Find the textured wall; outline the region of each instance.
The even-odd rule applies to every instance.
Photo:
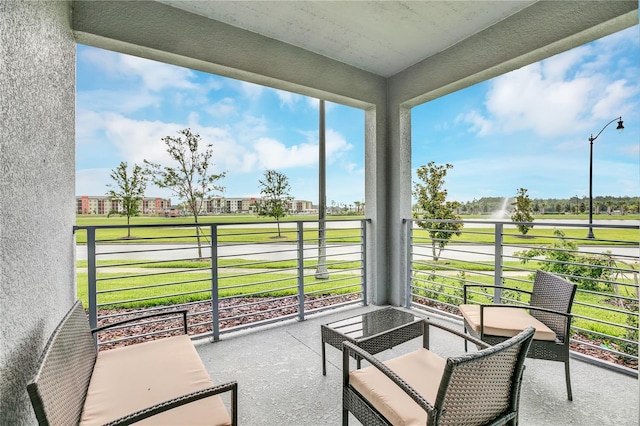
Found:
[[[35,420],[25,387],[34,372],[37,361],[49,334],[73,302],[75,290],[74,239],[72,228],[74,223],[75,161],[74,125],[75,97],[75,46],[70,27],[71,8],[68,2],[0,1],[0,250],[0,298],[0,424],[33,424]]]

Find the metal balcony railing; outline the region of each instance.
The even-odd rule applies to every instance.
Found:
[[[224,333],[292,318],[303,320],[306,315],[336,307],[366,302],[366,257],[367,220],[326,221],[324,227],[317,221],[281,222],[281,233],[278,237],[276,222],[202,224],[132,225],[130,238],[126,226],[76,226],[79,266],[78,293],[87,308],[92,327],[118,321],[141,312],[189,309],[189,333],[195,337],[209,336],[216,341]],[[431,221],[431,229],[418,227],[419,220],[407,219],[405,223],[409,264],[406,277],[410,298],[408,306],[433,311],[459,319],[458,305],[462,302],[462,287],[465,283],[486,285],[486,292],[495,295],[497,285],[530,289],[535,269],[549,270],[577,283],[578,289],[573,307],[572,348],[583,353],[600,353],[611,362],[637,369],[638,354],[639,228],[637,224],[621,225],[593,224],[596,239],[587,238],[587,225],[563,222],[521,223],[477,220],[455,221]],[[151,321],[137,325],[137,329],[120,329],[98,339],[102,348],[131,343],[180,330],[177,319],[166,321]],[[461,223],[461,234],[447,238],[449,231],[434,229],[444,223]],[[519,303],[518,295],[505,292],[496,298],[504,303]],[[517,230],[517,225],[532,227],[524,236]]]
[[[170,224],[119,226],[79,226],[75,228],[78,251],[78,295],[88,309],[89,320],[92,327],[119,321],[144,312],[188,309],[189,333],[195,337],[209,336],[217,341],[223,333],[291,318],[304,320],[306,315],[340,306],[366,302],[366,220],[334,220],[323,222],[317,221],[280,222],[280,231],[277,222],[242,223]],[[99,336],[98,344],[104,348],[146,340],[179,330],[178,317],[138,323]]]
[[[587,238],[589,228],[586,224],[546,221],[517,223],[501,221],[467,220],[463,221],[431,220],[427,223],[408,218],[404,223],[407,234],[409,267],[407,273],[407,283],[411,297],[409,306],[434,311],[460,319],[458,307],[462,302],[464,284],[486,284],[485,293],[504,303],[520,303],[517,292],[500,292],[501,285],[531,290],[535,270],[541,269],[553,272],[578,284],[572,311],[573,316],[571,345],[573,350],[583,353],[604,355],[598,357],[637,370],[638,356],[638,309],[640,249],[639,244],[639,226],[631,220],[628,225],[593,225],[596,238]],[[458,236],[451,225],[461,225]],[[527,228],[528,232],[523,235],[517,226]]]

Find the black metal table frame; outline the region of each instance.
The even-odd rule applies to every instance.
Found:
[[[343,342],[348,341],[361,348],[373,355],[419,337],[423,336],[423,347],[428,347],[427,335],[424,331],[425,325],[425,320],[414,317],[413,321],[383,330],[373,335],[361,338],[352,338],[331,327],[332,324],[340,323],[368,315],[383,315],[393,310],[406,314],[408,313],[392,307],[387,307],[378,310],[321,325],[323,375],[326,375],[326,361],[325,342],[341,351]],[[360,358],[356,357],[357,367],[360,368]]]

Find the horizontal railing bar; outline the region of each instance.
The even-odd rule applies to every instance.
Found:
[[[220,307],[220,312],[241,308],[259,305],[266,302],[262,300],[258,300],[258,301],[242,303],[242,304],[223,307]],[[297,296],[293,293],[292,295],[278,296],[269,298],[269,302],[276,302]],[[230,296],[226,297],[221,297],[220,299],[221,301],[226,300],[230,300],[239,297],[237,296]],[[223,319],[229,319],[228,318]]]
[[[129,303],[146,301],[155,300],[194,294],[207,293],[211,293],[211,288],[206,290],[192,291],[188,292],[178,293],[173,294],[150,297],[144,298],[131,299],[122,301],[118,301],[105,303],[98,303],[97,307],[111,306],[116,305],[125,305]]]
[[[130,275],[108,276],[110,277],[99,276],[97,281],[106,281],[122,279],[143,277],[158,276],[163,276],[172,274],[185,273],[193,273],[205,271],[209,271],[212,269],[209,267],[202,268],[193,268],[181,269],[169,271],[156,272],[142,273],[131,273]]]
[[[595,229],[600,228],[606,228],[629,229],[640,230],[640,225],[614,224],[595,223],[590,225],[564,222],[545,221],[544,224],[531,222],[521,222],[498,220],[494,221],[486,220],[466,219],[462,220],[444,219],[427,219],[409,218],[402,221],[417,222],[453,223],[470,224],[480,224],[484,225],[499,224],[515,227],[520,225],[552,228],[557,227],[578,228],[582,228],[586,229],[589,225]]]
[[[242,277],[249,276],[262,275],[280,273],[285,273],[289,271],[297,273],[297,267],[293,266],[295,267],[284,268],[270,269],[267,271],[262,270],[244,273],[234,274],[228,274],[223,277],[219,277],[226,279]],[[296,277],[293,274],[292,277]],[[224,268],[219,268],[222,269]]]
[[[181,309],[187,306],[191,306],[195,304],[202,303],[200,302],[188,302],[184,303],[171,305],[171,307],[163,306],[151,307],[138,310],[112,314],[100,316],[97,317],[97,320],[100,320],[112,318],[116,318],[126,316],[133,316],[143,314],[166,311],[177,310]]]
[[[574,301],[574,304],[581,306],[584,306],[601,310],[611,312],[613,312],[626,315],[638,315],[638,312],[634,313],[630,311],[626,310],[616,309],[612,307],[600,306],[582,302],[578,301]]]
[[[574,327],[575,331],[590,335],[602,337],[604,339],[610,340],[614,340],[620,342],[631,344],[638,345],[638,341],[632,341],[624,338],[608,335],[604,333],[599,332],[585,329],[578,327]],[[576,339],[577,342],[583,342]]]
[[[133,291],[146,288],[165,287],[185,284],[192,283],[207,282],[211,280],[208,276],[204,278],[189,280],[177,281],[165,283],[153,284],[142,286],[129,287],[125,287],[114,289],[108,289],[98,290],[96,294],[103,294],[117,292]],[[127,278],[133,278],[131,277],[124,277]]]
[[[170,248],[152,249],[140,250],[128,251],[124,251],[104,252],[96,253],[96,256],[103,256],[121,254],[129,254],[133,253],[138,254],[150,253],[161,252],[173,251],[190,250],[198,249],[197,245],[193,246],[188,246],[174,247]]]
[[[130,262],[122,263],[111,263],[103,265],[97,265],[95,269],[113,268],[135,266],[144,265],[161,264],[179,262],[193,261],[193,258],[181,258],[183,259],[177,258],[179,259],[172,259],[146,260]],[[160,265],[159,268],[163,268]]]
[[[270,280],[266,280],[257,282],[250,283],[245,285],[251,285],[251,286],[255,285],[266,284],[274,283],[291,280],[295,280],[296,276],[294,275],[289,276],[291,277],[279,278]],[[222,276],[218,278],[221,282],[224,279],[237,278],[240,276],[233,276],[229,277],[225,276]],[[223,287],[226,288],[228,287]]]
[[[352,280],[356,278],[361,278],[364,276],[362,275],[354,275],[348,277],[323,279],[321,284],[325,284],[332,283],[340,282],[348,280]],[[309,286],[316,285],[320,284],[316,282],[317,283],[305,283],[305,288]],[[349,286],[354,286],[359,285],[358,283],[354,283]]]
[[[612,322],[599,319],[598,318],[586,317],[582,315],[574,313],[572,313],[573,318],[576,319],[581,319],[592,323],[596,323],[601,324],[617,327],[622,329],[633,330],[637,330],[637,327],[632,327],[624,324],[614,323]],[[612,337],[614,336],[609,336]]]
[[[203,279],[184,281],[170,282],[168,283],[150,284],[142,286],[128,287],[122,287],[114,289],[108,289],[98,290],[96,293],[97,295],[121,292],[142,290],[146,289],[157,288],[168,287],[190,283],[209,282],[211,278],[203,278]]]

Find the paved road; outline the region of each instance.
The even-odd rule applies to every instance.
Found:
[[[171,260],[196,258],[198,254],[194,244],[111,244],[98,246],[99,259],[160,260]],[[297,248],[294,243],[284,242],[282,243],[231,245],[221,245],[218,249],[218,257],[239,258],[255,260],[291,260],[297,258]],[[494,247],[483,245],[461,245],[449,244],[442,254],[443,258],[453,260],[484,261],[492,259],[494,255]],[[327,258],[345,260],[357,260],[361,258],[360,245],[327,245]],[[596,253],[607,251],[623,258],[640,258],[640,247],[630,248],[594,246],[583,246],[580,251]],[[534,223],[538,226],[556,226],[560,224],[572,224],[586,226],[586,220],[566,219],[536,219]],[[359,228],[360,220],[352,221],[327,221],[327,229]],[[594,224],[621,225],[638,225],[640,221],[616,220],[595,220]],[[480,219],[478,223],[468,223],[467,227],[493,227],[495,219]],[[304,257],[313,258],[318,256],[316,245],[305,245]],[[77,245],[77,260],[87,260],[86,245]],[[420,256],[430,256],[430,249],[426,247],[415,247],[414,254]],[[243,224],[233,226],[238,228],[249,227],[273,227],[273,224]],[[510,247],[504,247],[503,256],[512,256],[514,252],[523,249]],[[296,223],[283,222],[282,227],[287,228],[296,227]],[[318,223],[305,223],[305,228],[316,228]],[[203,248],[203,256],[210,257],[210,250]]]
[[[113,244],[97,246],[100,260],[113,259],[144,260],[171,260],[196,258],[198,254],[195,245],[183,244],[146,244]],[[218,257],[251,259],[252,260],[292,260],[297,258],[297,249],[295,244],[287,243],[273,244],[222,245],[218,249]],[[442,253],[442,257],[451,260],[484,261],[492,259],[494,255],[494,247],[481,245],[459,245],[449,244]],[[360,260],[360,245],[340,246],[327,245],[327,257],[331,259],[350,260]],[[618,247],[587,246],[580,249],[584,252],[599,253],[610,251],[616,256],[627,258],[640,257],[640,248]],[[305,245],[305,258],[314,258],[318,256],[317,245]],[[86,245],[77,245],[77,260],[87,260]],[[430,249],[425,247],[417,247],[413,250],[415,255],[430,256]],[[504,247],[503,256],[511,256],[520,248]],[[203,248],[203,256],[210,257],[210,250]]]

